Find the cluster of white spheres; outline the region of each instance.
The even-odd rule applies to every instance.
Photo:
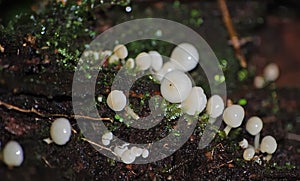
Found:
[[[110,142],[113,138],[113,136],[112,132],[108,132],[102,135],[102,144],[106,146],[110,144]]]
[[[6,165],[10,167],[19,166],[21,165],[24,159],[24,155],[23,150],[21,146],[18,142],[14,141],[9,141],[5,146],[3,150],[3,160]]]
[[[121,161],[126,164],[130,164],[134,162],[136,158],[141,156],[143,158],[147,158],[149,155],[149,151],[146,149],[141,148],[134,146],[129,149],[128,149],[127,145],[122,145],[124,146],[116,146],[114,149],[114,153],[121,158]]]
[[[54,120],[50,128],[50,134],[52,141],[58,145],[62,145],[66,144],[69,140],[71,135],[71,128],[72,130],[70,123],[68,119],[64,118],[58,118]]]

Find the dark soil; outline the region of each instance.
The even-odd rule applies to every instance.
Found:
[[[250,3],[233,1],[228,3],[236,28],[242,38],[247,36],[252,37],[253,41],[249,42],[242,47],[249,61],[249,73],[255,68],[256,74],[261,74],[263,66],[270,62],[275,62],[280,66],[281,76],[278,81],[269,85],[262,89],[255,89],[252,84],[254,78],[251,74],[243,81],[236,80],[239,69],[238,65],[228,67],[229,71],[225,72],[228,89],[228,96],[234,103],[238,103],[240,99],[246,99],[247,103],[244,107],[246,111],[246,119],[254,115],[260,116],[265,121],[261,136],[270,135],[274,136],[278,143],[278,148],[269,162],[263,161],[261,165],[253,161],[248,162],[243,160],[243,150],[238,146],[238,142],[244,137],[250,140],[254,139],[245,130],[245,120],[240,128],[236,129],[226,138],[219,133],[207,148],[198,149],[204,122],[199,121],[189,140],[178,150],[172,155],[162,160],[144,165],[126,164],[109,159],[96,150],[92,145],[82,140],[83,136],[75,118],[70,119],[74,131],[69,142],[63,146],[58,146],[54,144],[46,144],[43,139],[49,137],[49,131],[51,123],[56,117],[52,116],[43,117],[32,113],[26,113],[0,106],[0,149],[10,140],[16,140],[22,145],[25,155],[24,163],[19,167],[11,169],[0,161],[0,180],[300,180],[300,83],[299,79],[300,61],[300,54],[298,50],[300,46],[298,33],[300,21],[295,6],[300,4],[296,1],[290,1],[283,4],[271,1],[260,4],[255,2]],[[72,115],[72,90],[73,70],[58,69],[59,65],[53,63],[45,63],[44,54],[32,54],[30,49],[22,48],[19,42],[10,41],[10,37],[0,37],[0,44],[5,41],[5,52],[0,54],[0,101],[28,110],[33,108],[46,115],[57,114]],[[194,4],[202,8],[204,23],[198,28],[194,27],[214,49],[219,59],[226,59],[237,62],[228,41],[228,36],[223,24],[217,2],[206,2],[200,3],[183,3],[186,11]],[[167,118],[152,129],[141,131],[137,129],[128,128],[116,118],[115,114],[105,103],[96,105],[100,115],[114,119],[114,123],[105,121],[105,125],[114,130],[114,135],[131,143],[144,143],[165,137],[177,121]],[[160,94],[159,85],[145,77],[131,87],[130,102],[136,112],[142,117],[149,115],[148,99],[152,96]],[[138,11],[148,7],[148,11],[135,16],[142,17],[149,13],[158,12],[157,16],[168,18],[172,17],[172,3],[133,1],[132,6]],[[109,93],[112,81],[119,68],[119,64],[104,67],[99,73],[96,94],[106,98]],[[95,23],[92,28],[102,31],[113,24],[123,21],[116,18],[121,7],[107,7],[105,21]],[[250,23],[258,18],[263,18],[263,24]],[[21,53],[17,55],[15,47],[20,47]],[[56,56],[45,52],[51,60]],[[182,20],[174,14],[173,20]],[[166,13],[161,13],[165,7]]]

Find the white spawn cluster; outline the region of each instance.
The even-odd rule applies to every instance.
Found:
[[[274,137],[270,136],[265,136],[262,140],[260,144],[259,145],[260,137],[260,133],[263,127],[263,123],[261,119],[256,116],[254,116],[249,118],[246,124],[246,130],[250,135],[254,136],[254,146],[250,145],[246,139],[245,138],[239,143],[242,148],[244,149],[243,158],[248,161],[252,160],[253,159],[259,163],[261,163],[260,159],[259,157],[255,157],[255,153],[261,152],[265,153],[269,154],[263,158],[268,161],[271,159],[271,155],[276,151],[277,147],[277,143]]]
[[[137,157],[147,158],[149,155],[149,151],[146,149],[141,148],[134,146],[133,145],[130,149],[128,148],[129,144],[125,144],[121,146],[114,146],[114,147],[113,151],[115,155],[119,157],[124,163],[129,164],[133,163]],[[102,135],[102,144],[106,146],[110,145],[110,144],[113,139],[113,134],[112,132],[108,132]]]
[[[225,107],[223,99],[218,95],[213,95],[207,100],[206,96],[202,88],[198,86],[193,86],[190,77],[185,73],[197,67],[199,58],[199,54],[196,48],[192,45],[188,43],[182,43],[173,49],[169,62],[163,62],[163,57],[156,51],[142,52],[134,59],[129,57],[124,65],[128,68],[135,69],[139,71],[144,71],[149,70],[152,74],[160,83],[160,90],[163,98],[171,103],[177,104],[181,107],[183,112],[189,115],[193,115],[201,113],[206,107],[206,112],[210,117],[210,123],[213,124],[216,119],[222,115],[222,117],[226,126],[224,130],[225,134],[228,135],[231,129],[234,128],[240,127],[245,117],[245,112],[243,107],[237,104],[233,104]],[[256,151],[267,152],[269,155],[275,152],[277,145],[276,140],[270,136],[266,136],[259,146],[260,133],[262,126],[262,122],[260,118],[256,117],[251,117],[247,123],[246,128],[249,133],[254,136],[254,146],[249,145],[246,139],[239,143],[244,150],[244,160],[251,160],[254,156]],[[142,148],[133,147],[129,150],[126,144],[122,146],[116,146],[114,152],[120,157],[123,162],[128,164],[134,162],[135,158],[141,155],[144,159],[149,154],[148,150],[142,151]],[[127,101],[124,93],[118,90],[114,90],[108,95],[107,104],[113,111],[122,111],[126,106]],[[276,80],[279,74],[278,66],[272,64],[267,66],[264,75],[265,76],[264,80],[271,81]],[[128,55],[127,48],[123,45],[118,45],[114,48],[114,52],[110,58],[115,56],[115,59],[124,60]],[[109,145],[112,138],[112,136],[107,139],[102,138],[103,145]]]
[[[164,63],[162,57],[159,52],[155,51],[143,52],[139,53],[135,59],[129,57],[124,65],[128,68],[135,68],[140,71],[150,70],[156,79],[160,81],[161,85],[160,89],[163,97],[168,101],[172,103],[178,103],[182,108],[183,112],[190,115],[195,115],[196,113],[200,113],[204,110],[206,106],[207,100],[206,96],[202,88],[198,86],[193,86],[191,80],[185,72],[189,71],[193,69],[197,66],[198,62],[199,56],[197,49],[192,45],[188,43],[183,43],[175,47],[171,54],[170,60]],[[107,104],[112,110],[117,111],[122,111],[126,106],[127,101],[126,97],[122,91],[114,90],[108,95]],[[117,45],[114,49],[114,53],[110,56],[117,56],[119,60],[125,59],[128,55],[128,49],[123,45]]]
[[[273,82],[277,80],[280,74],[280,71],[278,65],[275,63],[271,63],[267,65],[264,68],[263,72],[263,76],[256,76],[254,79],[254,86],[257,88],[262,88],[269,82]]]

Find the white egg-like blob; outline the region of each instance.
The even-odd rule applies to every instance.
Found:
[[[255,153],[255,149],[252,147],[248,147],[248,148],[244,150],[243,155],[244,160],[249,161],[254,157]]]
[[[206,95],[205,94],[202,88],[200,87],[194,86],[196,87],[193,87],[187,99],[182,102],[182,108],[183,112],[184,112],[189,115],[194,115],[197,113],[201,113],[205,108],[207,101]]]
[[[50,130],[50,134],[52,141],[58,145],[62,145],[66,144],[69,140],[71,135],[71,126],[69,120],[65,118],[59,118],[55,120],[54,120],[51,126]]]
[[[139,70],[146,70],[150,68],[152,60],[151,56],[149,54],[145,52],[142,52],[138,54],[135,60],[136,60],[136,65]]]
[[[263,88],[265,84],[265,80],[264,77],[260,76],[256,76],[254,79],[254,84],[255,88],[259,88],[257,89]]]
[[[119,61],[119,57],[116,55],[114,54],[110,56],[108,60],[109,64],[112,64],[120,62]]]
[[[224,110],[224,105],[225,107],[223,99],[218,95],[214,95],[212,96],[208,99],[207,104],[206,110],[207,112],[210,116],[210,117],[215,118],[219,117],[223,112]]]
[[[123,59],[127,57],[128,55],[128,51],[125,45],[121,44],[118,44],[120,45],[116,45],[114,48],[114,51],[115,55],[119,57],[121,59]]]
[[[137,157],[141,156],[143,152],[143,149],[141,148],[139,148],[135,146],[134,145],[131,149],[132,153]]]
[[[145,158],[147,158],[149,156],[149,152],[148,149],[144,149],[142,153],[142,157]]]
[[[265,136],[262,140],[260,145],[260,149],[262,153],[266,153],[265,152],[269,154],[273,154],[276,151],[277,147],[277,143],[274,137],[270,136]]]
[[[120,157],[121,157],[123,153],[127,150],[128,150],[128,147],[126,146],[116,146],[114,149],[114,153]]]
[[[246,128],[247,132],[254,136],[258,134],[262,129],[263,128],[263,124],[262,120],[258,117],[256,116],[252,116],[254,117],[249,118],[246,124]]]
[[[10,167],[16,166],[20,166],[22,163],[24,159],[24,155],[23,150],[21,146],[18,142],[14,141],[9,141],[5,146],[3,150],[3,160],[6,165]]]
[[[132,58],[128,58],[130,59],[126,60],[125,66],[129,69],[133,69],[135,66],[135,60]]]
[[[102,139],[112,140],[113,139],[113,135],[112,132],[108,132],[104,134],[103,133]]]
[[[245,112],[243,107],[239,105],[233,104],[225,109],[223,113],[223,119],[225,123],[229,126],[233,128],[239,127],[241,124],[244,118]]]
[[[184,73],[180,71],[176,70],[175,70],[166,74],[163,79],[161,83],[160,90],[163,97],[168,101],[172,103],[179,103],[184,101],[189,95],[192,89],[192,83],[189,77]]]
[[[154,71],[158,71],[162,68],[163,64],[163,59],[160,53],[156,51],[150,51],[148,52],[151,58],[151,66]]]
[[[174,70],[176,70],[176,66],[172,62],[168,61],[169,62],[164,63],[162,68],[158,71],[155,73],[155,76],[157,80],[161,81],[165,75],[165,74]]]
[[[279,68],[277,64],[275,63],[271,63],[267,65],[264,69],[264,76],[265,80],[270,81],[275,81],[279,76]]]
[[[106,146],[110,144],[110,140],[106,139],[103,139],[102,137],[102,144]]]
[[[133,150],[126,150],[126,152],[125,150],[121,156],[121,160],[126,164],[130,164],[134,162],[136,157],[135,155],[136,154],[131,151]]]
[[[189,71],[193,69],[197,66],[199,58],[199,54],[196,48],[192,44],[186,43],[182,43],[175,47],[171,54],[171,61],[177,62],[176,63],[176,65],[178,65],[177,69],[181,70],[185,72]]]
[[[107,104],[112,110],[116,111],[120,111],[124,109],[126,105],[127,101],[125,94],[121,91],[117,90],[114,90],[110,92],[107,99]]]

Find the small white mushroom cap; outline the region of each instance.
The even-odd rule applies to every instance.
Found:
[[[197,113],[201,113],[205,108],[207,101],[206,95],[204,93],[203,89],[200,87],[196,87],[198,86],[194,87],[193,87],[187,99],[184,100],[181,105],[182,105],[182,111],[189,115],[194,115]]]
[[[137,157],[141,156],[143,152],[143,149],[141,148],[139,148],[135,146],[134,145],[131,149],[132,153]]]
[[[136,60],[136,64],[139,70],[148,70],[146,69],[150,68],[152,60],[151,56],[147,53],[146,52],[142,52],[138,54],[135,60]]]
[[[110,65],[111,64],[118,63],[119,61],[119,57],[116,55],[114,54],[110,56],[108,61]]]
[[[250,134],[254,136],[258,134],[262,129],[263,128],[263,124],[262,120],[258,117],[256,116],[252,116],[254,117],[249,118],[246,124],[246,129]]]
[[[119,57],[121,59],[123,59],[127,57],[128,55],[128,51],[125,45],[121,44],[118,44],[120,45],[116,45],[114,48],[114,51],[115,55]]]
[[[243,140],[239,142],[239,146],[244,149],[248,148],[248,144],[249,146],[247,139],[243,138]]]
[[[271,63],[267,65],[264,69],[264,78],[268,81],[275,81],[279,76],[279,69],[278,65],[274,63]]]
[[[149,156],[149,152],[148,149],[144,149],[142,153],[142,157],[145,158],[147,158]]]
[[[256,76],[254,79],[254,86],[259,89],[264,87],[265,83],[265,81],[264,77],[260,76]]]
[[[59,118],[55,120],[54,120],[51,126],[50,130],[50,134],[52,141],[58,145],[62,145],[66,144],[69,140],[71,135],[71,126],[69,120],[65,118]]]
[[[176,70],[175,70],[166,74],[162,80],[160,88],[162,96],[168,101],[172,103],[179,103],[184,101],[189,95],[192,89],[192,83],[189,77],[184,73],[180,71]]]
[[[241,124],[243,120],[245,113],[245,112],[242,106],[234,104],[225,109],[223,115],[223,119],[225,123],[229,126],[233,128],[239,127]]]
[[[248,148],[244,150],[243,155],[244,160],[250,161],[254,156],[255,154],[255,149],[251,146],[252,147],[248,147]]]
[[[274,137],[270,136],[265,136],[262,140],[260,145],[260,149],[262,153],[266,153],[265,152],[269,154],[273,154],[276,151],[277,147],[277,143]]]
[[[108,132],[104,134],[103,134],[102,138],[104,139],[111,140],[113,139],[113,135],[112,132]]]
[[[224,102],[222,98],[218,95],[214,95],[212,96],[208,99],[207,104],[206,110],[207,112],[210,116],[210,117],[215,118],[219,117],[223,112],[224,110]]]
[[[108,132],[104,134],[103,133],[102,140],[102,144],[106,146],[107,145],[109,145],[111,140],[113,139],[113,135],[112,132]]]
[[[171,54],[171,61],[177,62],[176,63],[176,65],[178,65],[177,69],[184,71],[184,72],[189,71],[193,69],[197,66],[199,58],[199,54],[197,50],[192,44],[186,43],[182,43],[175,47]]]
[[[134,162],[136,157],[135,154],[136,153],[133,153],[131,149],[129,150],[124,151],[121,157],[121,160],[126,164],[130,164]]]
[[[112,110],[116,111],[120,111],[124,109],[126,105],[126,101],[127,101],[125,94],[121,91],[117,90],[114,90],[110,92],[107,99],[107,104]]]
[[[10,167],[16,166],[20,166],[22,163],[24,158],[23,151],[22,147],[21,146],[18,142],[14,141],[9,141],[5,146],[3,150],[3,159],[4,163]]]
[[[176,70],[176,66],[172,62],[168,61],[169,62],[164,63],[162,68],[158,71],[155,73],[155,77],[160,81],[162,80],[166,73],[170,72],[174,70]]]
[[[128,147],[126,146],[116,146],[114,149],[114,153],[120,157],[121,157],[123,153],[127,150],[128,150]]]
[[[162,67],[163,63],[163,59],[160,53],[156,51],[150,51],[148,52],[151,58],[151,67],[152,67],[154,71],[159,71]]]
[[[129,58],[126,62],[125,64],[127,68],[132,69],[134,68],[135,64],[135,62],[133,58]]]

